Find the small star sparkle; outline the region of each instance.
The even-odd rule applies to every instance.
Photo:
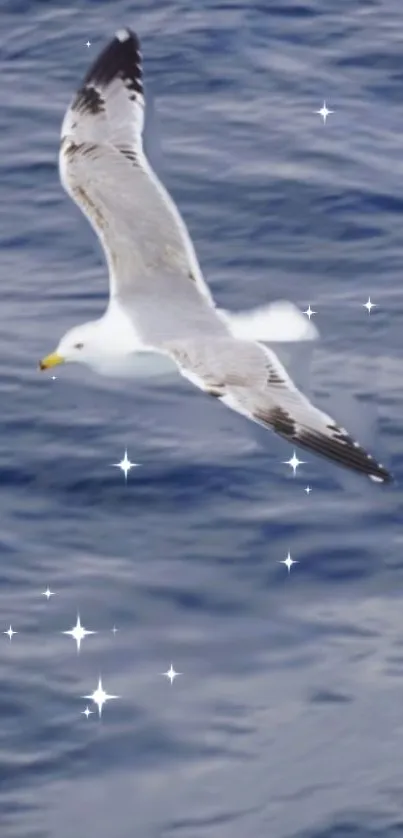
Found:
[[[44,595],[48,601],[50,597],[54,595],[54,591],[53,593],[48,586],[46,590],[42,592],[43,597]]]
[[[175,671],[171,662],[170,669],[163,673],[161,674],[166,677],[170,680],[171,685],[177,676],[183,674]]]
[[[19,633],[12,629],[12,628],[11,624],[8,630],[3,632],[5,634],[8,636],[10,641],[11,641],[14,634]]]
[[[66,635],[71,635],[77,643],[77,652],[81,651],[80,650],[81,641],[88,635],[95,634],[96,632],[90,630],[86,630],[81,624],[79,615],[77,615],[77,622],[75,626],[70,630],[61,632]]]
[[[91,42],[89,42],[89,39],[86,43],[87,48],[89,48],[91,46]]]
[[[102,708],[104,703],[111,699],[117,699],[121,697],[107,694],[103,688],[101,676],[99,676],[98,686],[91,695],[82,696],[82,698],[88,699],[93,701],[98,707],[99,717],[101,717],[102,713]]]
[[[117,467],[121,469],[125,476],[125,480],[127,483],[127,476],[131,468],[139,466],[140,465],[136,463],[132,463],[128,458],[128,453],[126,448],[123,460],[118,463],[113,464],[112,463],[113,467]]]
[[[89,715],[93,714],[94,711],[91,711],[87,705],[85,709],[86,710],[81,711],[81,714],[85,715],[88,720]]]
[[[320,114],[322,116],[324,124],[326,124],[327,115],[335,113],[333,111],[328,109],[326,106],[326,102],[324,101],[322,108],[317,111],[315,111],[316,114]]]
[[[308,496],[312,490],[310,486],[306,486],[304,490],[307,494]]]
[[[367,309],[369,315],[371,312],[371,310],[374,306],[375,308],[377,304],[373,304],[370,299],[370,297],[369,296],[367,303],[362,305]]]
[[[300,563],[296,560],[293,560],[291,557],[289,551],[286,559],[283,560],[279,560],[279,563],[283,563],[287,567],[288,573],[289,575],[292,565],[295,563]]]
[[[115,635],[118,630],[115,625],[114,627],[113,625],[113,628],[111,630],[114,635]]]
[[[294,475],[295,476],[297,467],[302,464],[306,464],[305,461],[300,461],[296,455],[296,453],[294,450],[292,458],[288,461],[283,461],[283,464],[288,464],[293,469]]]
[[[311,319],[311,315],[312,316],[318,312],[312,310],[309,303],[308,309],[303,312],[303,313],[307,315],[309,320]]]

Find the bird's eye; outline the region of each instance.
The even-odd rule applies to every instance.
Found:
[[[74,348],[79,350],[83,348],[84,344],[82,343],[78,343],[74,345]]]

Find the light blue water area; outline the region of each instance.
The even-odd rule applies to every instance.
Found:
[[[246,838],[396,838],[403,833],[402,475],[403,471],[402,416],[403,7],[398,0],[248,3],[205,0],[53,3],[3,0],[0,111],[1,412],[0,417],[0,629],[19,632],[11,638],[0,634],[0,838]],[[177,375],[124,383],[100,379],[78,367],[62,368],[55,379],[38,374],[37,362],[71,325],[101,314],[106,300],[106,267],[94,233],[60,186],[57,165],[60,125],[67,105],[91,61],[116,30],[128,24],[141,36],[148,91],[155,107],[147,133],[151,157],[186,218],[208,283],[221,307],[238,310],[281,298],[312,309],[322,336],[309,361],[299,356],[292,361],[314,399],[358,436],[397,477],[393,487],[378,486],[303,452],[296,477],[284,462],[293,454],[290,446],[200,393]],[[106,691],[120,697],[105,704],[102,717],[81,715],[101,676]],[[61,633],[75,626],[78,613],[88,631],[78,655],[73,638]],[[125,478],[116,467],[125,450],[139,466]],[[325,124],[315,112],[324,101],[333,112]],[[179,674],[172,685],[161,675],[172,664]],[[280,562],[289,553],[297,562],[289,573]],[[369,296],[376,305],[369,316],[363,305]],[[42,596],[48,584],[55,596]]]

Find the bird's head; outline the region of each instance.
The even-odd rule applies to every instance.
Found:
[[[39,366],[41,370],[47,370],[63,363],[79,363],[90,364],[93,357],[98,355],[102,350],[102,344],[96,322],[90,322],[71,329],[63,336],[54,352],[51,353],[41,360]]]

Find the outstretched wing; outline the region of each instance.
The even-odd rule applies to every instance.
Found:
[[[247,342],[224,339],[205,342],[196,341],[179,343],[169,348],[170,354],[176,361],[182,374],[205,391],[217,397],[227,406],[275,432],[290,442],[380,482],[390,482],[392,478],[386,468],[380,464],[331,417],[318,409],[298,390],[274,352],[264,346]]]
[[[63,186],[84,212],[101,240],[109,266],[111,294],[125,300],[146,294],[158,300],[162,293],[167,297],[178,294],[195,305],[200,301],[214,307],[210,293],[205,283],[186,227],[173,201],[152,170],[143,152],[142,135],[144,116],[144,96],[140,47],[138,37],[127,28],[119,31],[93,64],[66,113],[62,126],[59,165]]]

